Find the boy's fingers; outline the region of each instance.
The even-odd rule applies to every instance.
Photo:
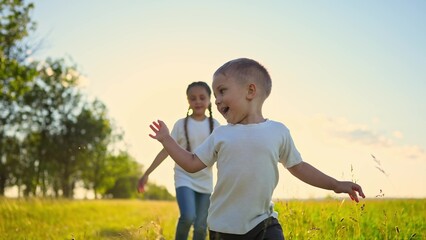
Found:
[[[361,188],[360,188],[358,192],[359,192],[359,195],[363,197],[364,198],[365,198],[365,194],[363,192]]]
[[[361,197],[365,198],[365,194],[364,194],[362,189],[361,186],[357,185],[358,186],[354,186],[353,189],[352,187],[353,191],[359,192],[358,193]]]
[[[357,201],[355,202],[359,202],[359,200],[356,192],[354,190],[351,195],[352,196],[352,200]]]

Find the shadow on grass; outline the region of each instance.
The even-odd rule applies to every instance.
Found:
[[[112,229],[108,228],[106,229],[102,229],[99,233],[100,237],[103,239],[119,239],[134,240],[138,239],[155,240],[165,240],[164,236],[162,234],[162,230],[160,226],[155,223],[151,223],[144,226],[140,226],[139,228],[123,229],[122,230],[116,229]]]
[[[117,238],[124,237],[126,230],[107,229],[102,229],[99,234],[101,237],[110,238]]]

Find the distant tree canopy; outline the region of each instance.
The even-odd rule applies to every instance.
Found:
[[[31,21],[29,14],[35,5],[18,0],[0,0],[0,196],[4,195],[7,187],[17,186],[19,195],[28,196],[50,196],[72,198],[77,185],[83,185],[86,189],[93,190],[96,198],[108,196],[120,198],[136,198],[136,186],[138,177],[141,173],[142,167],[124,150],[117,147],[123,135],[116,129],[108,115],[106,106],[98,100],[89,101],[78,87],[81,76],[75,66],[62,59],[54,60],[49,58],[42,61],[29,60],[33,49],[26,42],[29,35],[35,28],[35,23]],[[163,198],[169,198],[167,190],[163,189]]]
[[[144,199],[151,200],[173,200],[175,199],[167,190],[164,186],[160,186],[150,183],[152,184],[148,184],[147,190],[144,194]]]

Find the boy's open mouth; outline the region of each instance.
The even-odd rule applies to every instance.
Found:
[[[229,107],[225,107],[221,109],[222,115],[227,115],[225,114],[229,111]]]

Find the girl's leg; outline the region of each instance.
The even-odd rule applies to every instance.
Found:
[[[190,228],[194,221],[196,216],[195,203],[195,192],[191,189],[187,187],[177,187],[176,190],[176,196],[178,204],[180,211],[180,215],[177,226],[175,240],[187,240]]]
[[[193,240],[204,240],[206,239],[207,231],[207,220],[208,210],[210,203],[210,194],[207,194],[195,192],[196,200],[195,202],[196,206],[196,216],[194,224],[194,229]]]

